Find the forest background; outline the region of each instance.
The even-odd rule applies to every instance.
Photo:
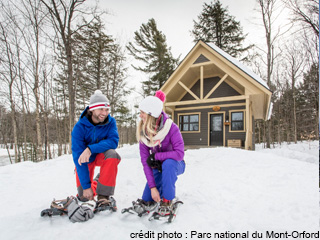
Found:
[[[112,9],[111,1],[77,0],[0,0],[0,145],[7,149],[11,162],[32,161],[41,161],[70,153],[71,131],[80,114],[87,105],[91,94],[97,89],[101,89],[110,100],[111,114],[116,118],[120,137],[120,144],[135,144],[135,130],[138,119],[137,103],[145,96],[152,94],[163,85],[187,53],[173,54],[172,48],[168,44],[164,29],[159,29],[156,17],[147,18],[135,31],[133,38],[125,39],[120,35],[115,36],[110,30],[118,24],[109,22],[110,13],[108,9]],[[184,51],[189,51],[198,40],[213,43],[232,56],[240,60],[265,80],[273,93],[272,102],[274,107],[269,121],[256,121],[256,143],[264,143],[267,148],[276,143],[319,139],[319,0],[255,0],[255,13],[251,23],[254,29],[263,33],[264,39],[248,39],[248,34],[243,31],[242,23],[234,17],[223,0],[200,1],[202,9],[194,18],[190,18],[193,24],[188,33],[192,37]],[[179,39],[177,44],[183,45],[186,39]],[[14,149],[14,156],[9,154],[9,149]],[[170,10],[170,2],[165,2]]]

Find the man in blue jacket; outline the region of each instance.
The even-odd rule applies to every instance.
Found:
[[[72,133],[72,152],[76,170],[76,179],[79,199],[83,201],[93,200],[94,196],[98,194],[98,200],[108,200],[109,196],[113,195],[116,183],[117,169],[119,163],[121,159],[119,155],[115,150],[118,145],[119,137],[115,119],[109,115],[110,111],[110,107],[109,102],[105,95],[104,96],[100,90],[96,90],[94,94],[90,98],[90,104],[82,113],[79,120],[74,127]],[[95,166],[100,166],[100,174],[93,180]]]

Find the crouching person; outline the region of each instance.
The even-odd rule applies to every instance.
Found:
[[[184,151],[184,142],[178,126],[162,111],[165,98],[165,94],[161,91],[157,91],[155,96],[147,96],[139,105],[141,122],[140,120],[137,130],[137,139],[139,143],[140,154],[144,172],[147,182],[141,199],[138,200],[133,208],[136,211],[144,212],[153,210],[156,202],[160,203],[159,211],[164,215],[171,211],[172,203],[173,200],[176,196],[176,188],[175,186],[178,176],[185,172]]]
[[[72,153],[75,166],[77,188],[78,192],[77,198],[83,202],[94,199],[97,194],[97,207],[113,204],[115,203],[113,196],[116,184],[116,178],[118,169],[118,165],[121,159],[119,155],[115,150],[118,145],[119,137],[115,119],[110,116],[110,107],[108,99],[102,93],[100,90],[96,90],[94,94],[90,98],[90,104],[82,113],[79,120],[74,127],[72,133]],[[94,179],[94,171],[96,166],[100,166],[100,172]]]

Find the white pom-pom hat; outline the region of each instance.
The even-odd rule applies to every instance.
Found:
[[[165,94],[161,91],[157,91],[155,96],[149,96],[142,100],[139,105],[139,109],[144,112],[156,118],[158,118],[160,115],[163,109],[163,103],[165,99]]]
[[[96,90],[92,96],[90,98],[89,110],[93,110],[101,108],[106,108],[110,109],[110,105],[109,101],[105,95],[99,90]]]

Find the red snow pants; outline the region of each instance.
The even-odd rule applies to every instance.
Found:
[[[91,183],[91,187],[93,191],[94,195],[98,195],[109,196],[114,195],[114,192],[116,184],[116,178],[118,169],[118,165],[121,159],[118,153],[115,150],[111,149],[105,152],[97,154],[96,158],[93,162],[88,164],[89,174]],[[83,189],[80,183],[77,172],[76,170],[76,183],[78,191],[78,195],[80,199],[83,195]],[[100,167],[100,173],[93,179],[94,175],[94,171],[97,166]]]

